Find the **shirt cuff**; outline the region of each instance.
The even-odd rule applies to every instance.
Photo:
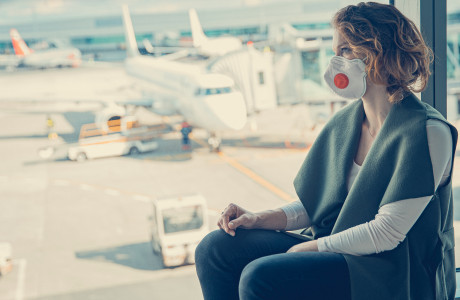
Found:
[[[318,239],[317,238],[317,243],[318,251],[321,252],[329,252],[327,247],[326,238],[327,237],[323,237]]]

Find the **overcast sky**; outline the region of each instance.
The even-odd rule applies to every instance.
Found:
[[[111,14],[119,13],[121,5],[125,3],[129,5],[132,12],[137,13],[157,13],[175,11],[187,10],[192,7],[198,10],[215,9],[224,9],[229,7],[233,7],[269,5],[275,2],[282,2],[287,4],[290,2],[318,2],[318,0],[0,0],[0,23],[4,24],[22,22],[27,22],[31,20],[52,19],[56,18],[59,19],[71,17]],[[322,0],[322,2],[336,2],[337,5],[331,5],[331,9],[359,2],[359,0]],[[460,1],[456,0],[448,0],[448,11],[460,10]],[[377,2],[386,2],[385,0],[381,0]]]
[[[57,16],[68,16],[109,14],[113,12],[119,12],[121,4],[128,4],[132,12],[141,11],[147,13],[158,13],[182,10],[186,10],[192,7],[202,10],[205,9],[224,9],[230,7],[249,5],[259,5],[282,1],[287,2],[296,0],[197,0],[0,0],[0,16],[4,22],[4,18],[9,19],[13,18],[16,20],[34,16],[46,16],[50,17]]]

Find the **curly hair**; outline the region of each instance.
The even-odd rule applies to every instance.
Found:
[[[433,60],[433,52],[425,43],[420,31],[413,22],[406,17],[394,6],[372,2],[362,3],[355,5],[350,5],[339,10],[333,18],[332,25],[343,37],[348,43],[353,53],[365,61],[367,74],[372,82],[385,85],[390,96],[389,101],[393,103],[400,102],[408,92],[419,92],[425,89],[430,75],[430,64]]]

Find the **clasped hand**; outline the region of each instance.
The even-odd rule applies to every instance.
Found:
[[[253,229],[260,228],[257,223],[258,219],[257,215],[244,209],[236,204],[232,203],[226,207],[219,218],[217,225],[228,234],[235,237],[235,230],[239,227],[246,229]],[[318,252],[317,240],[313,241],[309,241],[298,244],[290,248],[286,253],[299,252]]]
[[[217,225],[222,229],[228,234],[235,237],[235,232],[236,228],[240,227],[246,229],[254,229],[257,221],[257,217],[255,214],[248,211],[235,204],[231,203],[225,208],[220,217],[218,221]]]

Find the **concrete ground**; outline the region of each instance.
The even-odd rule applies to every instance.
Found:
[[[82,106],[76,111],[51,112],[59,139],[49,140],[46,125],[47,114],[42,113],[42,107],[33,106],[25,114],[20,107],[8,105],[0,110],[0,242],[10,242],[13,248],[13,272],[0,279],[0,299],[16,300],[29,299],[159,299],[203,299],[193,265],[169,269],[162,269],[160,258],[152,253],[149,241],[149,217],[151,213],[150,199],[171,195],[200,193],[208,200],[210,224],[213,230],[220,211],[230,202],[235,202],[250,210],[259,210],[278,207],[296,199],[292,182],[307,152],[307,148],[321,129],[321,120],[327,117],[328,109],[301,105],[274,109],[254,116],[242,131],[226,133],[223,137],[223,151],[219,154],[209,152],[206,144],[207,134],[197,129],[193,131],[192,151],[181,151],[180,134],[174,131],[166,132],[159,140],[159,149],[154,152],[137,155],[90,160],[80,164],[66,159],[66,145],[77,140],[80,125],[94,121],[94,108]],[[456,242],[460,245],[460,172],[458,159],[455,164],[453,180],[456,209]],[[144,110],[139,110],[136,115],[146,123],[159,123],[162,119]],[[58,149],[50,159],[44,160],[38,156],[38,150],[51,145]],[[172,118],[165,121],[173,127],[179,120]],[[460,265],[460,247],[456,247],[457,265]]]
[[[257,130],[248,128],[224,137],[222,154],[210,153],[205,142],[207,135],[198,129],[193,132],[192,151],[182,151],[179,133],[173,131],[164,135],[159,141],[160,145],[158,151],[132,156],[106,158],[77,163],[66,159],[66,141],[75,141],[80,123],[89,122],[94,116],[93,112],[52,113],[58,140],[50,141],[47,136],[46,115],[41,113],[2,112],[0,116],[0,183],[0,242],[10,242],[13,248],[14,267],[12,272],[0,280],[0,299],[202,299],[194,265],[162,270],[160,258],[152,253],[149,241],[149,218],[151,211],[150,199],[171,195],[200,193],[208,200],[211,229],[215,229],[218,214],[229,202],[235,202],[251,210],[258,210],[277,207],[295,198],[292,181],[306,153],[306,135],[300,130],[287,130],[296,125],[285,122],[285,134],[279,125],[273,132],[267,127]],[[307,109],[281,108],[278,112],[285,116],[278,121],[291,120],[298,123]],[[49,145],[55,146],[57,151],[49,160],[43,160],[38,155],[38,150]],[[258,116],[260,127],[276,111]],[[139,119],[156,120],[148,112],[140,110]],[[315,131],[309,130],[309,135],[313,136]]]

